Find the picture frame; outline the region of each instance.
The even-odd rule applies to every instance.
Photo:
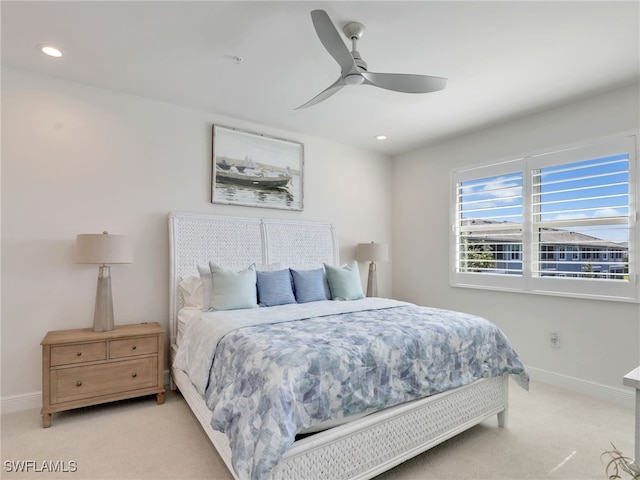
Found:
[[[304,145],[300,143],[229,127],[213,124],[212,129],[212,158],[211,199],[212,203],[303,211],[304,178]]]

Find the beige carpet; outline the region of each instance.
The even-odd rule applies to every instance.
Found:
[[[1,450],[2,465],[1,478],[30,479],[232,479],[230,475],[180,395],[170,392],[164,405],[156,405],[154,396],[54,414],[51,428],[43,430],[38,409],[2,415]],[[512,381],[510,419],[508,429],[500,429],[493,418],[378,477],[379,480],[548,479],[606,479],[605,466],[599,455],[613,443],[628,455],[633,456],[634,410],[532,381],[531,392],[524,391]],[[74,471],[66,473],[36,472],[9,472],[19,461],[32,461],[41,471],[45,463]]]

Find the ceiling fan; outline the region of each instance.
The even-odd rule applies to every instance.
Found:
[[[365,28],[361,23],[355,22],[348,23],[343,29],[344,34],[352,41],[352,48],[350,52],[341,37],[325,10],[313,10],[311,14],[313,24],[317,34],[324,47],[340,66],[341,70],[340,76],[333,84],[306,103],[296,108],[296,110],[314,105],[325,100],[347,85],[371,85],[390,90],[406,93],[427,93],[441,90],[445,88],[447,82],[446,78],[431,76],[407,74],[377,73],[368,71],[366,62],[361,58],[356,46],[358,41],[363,35]]]

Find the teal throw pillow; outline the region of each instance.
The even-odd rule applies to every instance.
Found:
[[[211,292],[210,307],[215,310],[228,310],[252,308],[258,308],[256,282],[257,283],[255,265],[251,265],[248,269],[237,272],[230,270],[210,262],[211,278]]]
[[[326,264],[324,264],[332,300],[356,300],[364,297],[357,261],[354,261],[342,267],[336,267]]]

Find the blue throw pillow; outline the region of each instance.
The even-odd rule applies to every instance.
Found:
[[[255,265],[251,265],[248,269],[238,272],[232,271],[210,262],[211,278],[211,292],[210,307],[215,310],[227,310],[251,308],[255,308],[258,306],[256,292],[256,276]]]
[[[323,270],[322,268],[310,270],[297,270],[291,269],[291,275],[293,279],[295,297],[298,303],[304,303],[317,301],[328,300],[327,289]]]
[[[336,267],[325,264],[326,273],[332,300],[356,300],[364,297],[357,261],[354,261],[342,267]]]
[[[267,307],[288,304],[296,302],[293,291],[291,281],[291,277],[288,269],[273,271],[257,271],[257,286],[259,305]]]

